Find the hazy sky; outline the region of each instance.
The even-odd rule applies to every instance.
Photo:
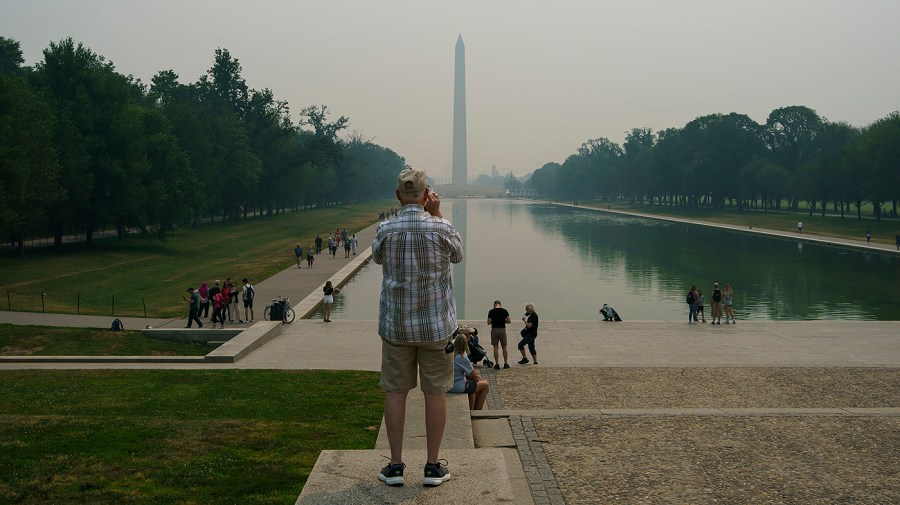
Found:
[[[467,72],[469,177],[497,168],[523,175],[550,161],[561,162],[587,140],[603,136],[620,143],[628,129],[680,127],[701,114],[739,112],[763,123],[771,110],[786,105],[807,105],[828,119],[862,126],[900,108],[900,2],[892,0],[758,0],[484,1],[374,0],[264,1],[0,0],[0,35],[20,40],[27,66],[38,62],[49,43],[70,36],[115,63],[119,72],[136,76],[146,83],[158,70],[173,69],[184,83],[193,82],[211,67],[215,48],[226,48],[239,60],[250,88],[269,88],[296,113],[305,106],[326,104],[337,115],[348,116],[353,130],[403,155],[413,167],[426,169],[432,176],[450,178],[454,45],[460,33],[466,45]]]

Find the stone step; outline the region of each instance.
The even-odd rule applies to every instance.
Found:
[[[259,321],[254,323],[205,356],[205,362],[222,363],[233,363],[260,347],[281,333],[284,325],[279,321]]]
[[[388,486],[379,480],[377,475],[387,462],[382,449],[370,450],[344,451],[325,450],[321,453],[296,503],[300,505],[332,505],[413,504],[417,505],[438,504],[443,505],[461,503],[520,503],[512,488],[503,449],[442,449],[440,456],[448,461],[451,479],[437,487],[426,487],[422,486],[425,449],[404,450],[404,458],[407,464],[405,473],[406,485],[395,487]]]

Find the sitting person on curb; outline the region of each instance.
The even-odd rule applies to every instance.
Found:
[[[482,410],[486,399],[489,388],[488,382],[477,373],[467,355],[468,345],[468,340],[465,334],[458,334],[453,341],[454,347],[454,380],[453,387],[448,391],[451,393],[467,393],[468,395],[470,410]]]

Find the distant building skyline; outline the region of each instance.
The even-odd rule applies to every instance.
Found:
[[[460,33],[455,46],[454,87],[453,122],[452,169],[452,184],[457,185],[466,185],[468,181],[467,157],[466,106],[465,47]]]

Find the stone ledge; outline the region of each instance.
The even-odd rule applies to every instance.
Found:
[[[205,359],[204,356],[0,356],[0,363],[203,363]]]
[[[140,330],[141,335],[162,340],[166,340],[178,342],[189,342],[210,343],[210,341],[227,341],[241,333],[245,328],[223,329],[212,329],[213,328],[153,328]]]
[[[283,324],[279,321],[258,321],[205,356],[204,361],[208,363],[234,363],[271,340],[282,332]]]

